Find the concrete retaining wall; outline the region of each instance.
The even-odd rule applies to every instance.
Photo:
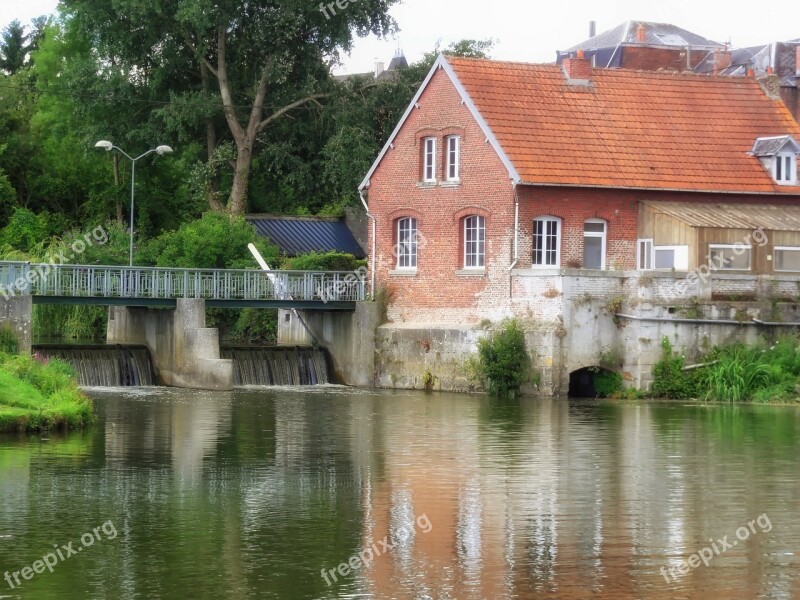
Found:
[[[205,327],[205,301],[201,299],[177,299],[177,309],[158,309],[131,307],[109,307],[107,343],[136,344],[146,345],[151,351],[158,384],[184,388],[218,390],[229,390],[233,388],[233,364],[231,360],[220,359],[218,329]]]
[[[376,330],[380,320],[380,306],[374,302],[358,302],[354,312],[338,311],[297,311],[313,334],[308,332],[297,317],[290,310],[279,310],[278,344],[291,346],[300,345],[317,345],[327,350],[331,359],[333,372],[333,380],[343,384],[361,387],[375,387]]]

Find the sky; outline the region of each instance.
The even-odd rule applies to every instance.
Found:
[[[371,38],[358,39],[353,50],[336,73],[371,72],[376,61],[389,62],[399,45],[410,62],[416,61],[426,52],[464,38],[496,40],[491,58],[532,62],[553,62],[557,50],[569,48],[588,37],[589,21],[596,20],[598,33],[612,28],[628,19],[671,23],[720,43],[731,41],[735,48],[800,38],[800,3],[740,3],[729,0],[606,0],[564,0],[547,3],[534,0],[404,0],[390,10],[401,30],[393,37],[384,41]],[[33,17],[54,12],[58,0],[0,0],[0,27],[16,19],[27,24]]]

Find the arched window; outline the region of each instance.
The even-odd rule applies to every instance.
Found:
[[[411,217],[405,217],[397,220],[397,243],[396,247],[397,265],[397,269],[417,269],[417,264],[418,237],[417,220]]]
[[[469,268],[480,269],[485,268],[485,242],[486,238],[485,223],[485,217],[477,215],[472,215],[463,219],[464,225],[464,268],[471,269]]]
[[[597,269],[601,270],[605,269],[606,241],[606,235],[607,229],[605,220],[600,219],[587,219],[584,223],[584,246],[583,267],[587,269]]]
[[[543,216],[534,220],[533,225],[533,251],[532,266],[560,266],[561,226],[561,221],[558,217]]]

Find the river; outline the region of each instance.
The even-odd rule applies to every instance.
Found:
[[[460,395],[356,390],[326,387],[213,393],[159,388],[92,390],[99,422],[87,431],[62,435],[0,436],[0,576],[0,598],[66,599],[305,598],[447,599],[564,598],[800,598],[800,407],[709,406],[668,403],[533,399],[510,402]]]

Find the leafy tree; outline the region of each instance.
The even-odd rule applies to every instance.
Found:
[[[387,11],[397,0],[360,0],[333,16],[324,14],[316,4],[301,0],[258,0],[246,4],[233,0],[189,0],[171,3],[143,3],[138,0],[122,0],[112,3],[102,0],[62,0],[63,10],[96,49],[102,63],[145,79],[152,84],[171,82],[175,88],[211,101],[215,96],[236,149],[227,211],[238,216],[247,210],[248,189],[257,145],[270,137],[269,128],[283,116],[323,98],[327,94],[328,61],[337,61],[340,50],[350,50],[354,35],[388,34],[395,26]]]
[[[526,347],[524,333],[517,321],[512,319],[505,322],[498,331],[493,332],[489,337],[480,339],[478,345],[479,369],[483,378],[487,381],[489,393],[500,398],[515,397],[528,376],[530,360]]]

